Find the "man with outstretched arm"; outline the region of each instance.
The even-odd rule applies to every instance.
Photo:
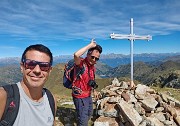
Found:
[[[35,45],[31,45],[24,50],[26,51],[23,52],[20,64],[20,67],[22,75],[22,80],[16,84],[15,84],[19,92],[20,96],[19,105],[19,109],[16,117],[14,121],[15,122],[7,122],[7,120],[3,119],[6,117],[6,113],[4,113],[6,104],[6,101],[8,101],[7,93],[4,88],[0,87],[0,126],[5,126],[3,125],[12,126],[52,126],[54,123],[54,117],[56,109],[56,102],[55,98],[51,95],[51,99],[53,100],[53,104],[55,109],[54,114],[52,109],[51,108],[47,92],[44,87],[44,85],[47,80],[52,68],[53,57],[51,51],[45,46],[41,44],[37,44]],[[15,103],[18,103],[13,101],[12,101],[9,107],[17,107]],[[14,112],[12,111],[8,111],[12,113]],[[11,121],[13,120],[8,120]]]
[[[92,41],[87,45],[80,49],[76,52],[74,54],[74,60],[77,68],[81,68],[80,69],[84,67],[84,71],[82,75],[73,83],[72,93],[73,99],[76,109],[78,121],[78,126],[88,126],[88,122],[90,118],[93,113],[93,104],[92,100],[91,93],[92,92],[95,98],[99,98],[101,94],[94,89],[98,86],[95,81],[95,66],[94,66],[99,59],[102,52],[102,48],[101,46],[96,44],[96,43],[93,38]],[[80,57],[87,51],[87,54],[85,58]]]

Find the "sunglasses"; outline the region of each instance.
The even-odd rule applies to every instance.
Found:
[[[33,69],[37,66],[35,65],[39,65],[40,69],[43,71],[48,71],[50,69],[51,65],[49,62],[41,62],[33,60],[27,59],[23,59],[23,63],[26,69],[34,70]]]
[[[100,59],[94,56],[91,56],[91,59],[95,59],[95,61],[98,61]]]

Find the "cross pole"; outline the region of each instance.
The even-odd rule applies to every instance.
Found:
[[[139,36],[134,34],[133,31],[133,18],[131,18],[130,21],[130,35],[116,34],[112,33],[111,35],[110,33],[110,38],[115,39],[126,39],[130,40],[131,44],[130,45],[131,61],[131,80],[130,85],[131,87],[134,86],[133,77],[133,42],[136,40],[148,40],[146,41],[152,40],[152,36],[149,35],[145,36]]]

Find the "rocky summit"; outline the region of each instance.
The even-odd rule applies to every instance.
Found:
[[[96,117],[94,122],[94,126],[180,126],[180,102],[169,95],[165,93],[159,93],[147,86],[141,84],[137,84],[135,88],[131,89],[128,89],[128,88],[129,83],[123,81],[119,82],[117,78],[114,78],[111,85],[110,85],[106,87],[101,90],[102,94],[102,98],[97,101],[96,102],[96,110],[95,108]]]
[[[89,125],[98,126],[180,126],[180,102],[172,97],[172,94],[169,92],[165,92],[163,93],[157,92],[152,88],[142,84],[138,84],[132,89],[128,89],[129,82],[124,81],[120,81],[116,78],[114,78],[111,83],[111,84],[107,86],[101,90],[102,97],[98,100],[93,99],[94,101],[94,115],[90,121]],[[66,101],[66,99],[58,98],[57,96],[57,102],[61,105],[57,110],[56,119],[55,117],[56,122],[55,126],[76,126],[77,124],[76,116],[76,112],[72,101]],[[72,107],[64,106],[64,104],[67,104]]]

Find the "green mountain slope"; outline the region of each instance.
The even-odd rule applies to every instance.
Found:
[[[64,65],[66,64],[56,64],[58,65],[54,66],[49,78],[45,85],[45,87],[46,87],[52,91],[53,93],[66,97],[66,96],[70,96],[71,94],[71,90],[64,87],[63,85],[63,81]],[[98,89],[101,89],[110,84],[112,80],[111,78],[101,79],[97,74],[96,76],[96,81],[98,85]]]
[[[180,86],[174,86],[174,84],[179,85],[180,85],[180,79],[179,75],[180,75],[178,71],[180,70],[180,56],[175,56],[177,57],[169,57],[169,60],[167,59],[163,61],[159,62],[152,63],[136,62],[134,64],[134,80],[142,83],[148,85],[160,85],[161,87],[165,86],[176,87],[180,87]],[[99,85],[99,87],[103,87],[108,84],[111,83],[112,78],[116,77],[120,78],[124,78],[124,77],[128,79],[130,78],[130,64],[124,65],[120,65],[119,67],[113,68],[110,67],[103,63],[99,62],[96,66],[97,67],[96,76],[96,80]],[[62,82],[64,81],[62,80],[64,69],[64,65],[66,64],[58,64],[54,66],[53,65],[53,69],[47,82],[46,83],[46,87],[52,90],[56,93],[59,94],[59,93],[65,96],[71,94],[71,90],[64,88]],[[0,67],[0,85],[7,84],[12,84],[17,82],[21,80],[22,75],[21,74],[19,65],[10,65],[12,66],[8,66]],[[109,78],[101,78],[102,75],[106,75],[104,76]]]
[[[14,84],[21,80],[22,75],[21,74],[19,65],[9,65],[11,66],[0,67],[0,85],[9,84]]]
[[[134,72],[133,70],[134,79],[143,83],[147,85],[150,85],[156,81],[157,83],[157,78],[161,77],[165,78],[169,75],[173,74],[174,71],[180,70],[180,64],[179,62],[171,61],[165,61],[158,65],[152,65],[142,62],[138,62],[134,63]],[[122,65],[116,68],[111,69],[108,73],[108,76],[113,77],[126,77],[130,78],[130,64],[126,65]],[[162,82],[158,84],[161,84],[166,85],[165,82]],[[163,81],[162,79],[161,81]]]

